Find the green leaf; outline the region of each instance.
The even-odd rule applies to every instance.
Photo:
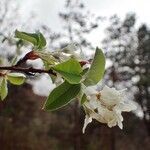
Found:
[[[53,90],[48,97],[44,106],[44,109],[47,110],[52,110],[50,111],[57,109],[66,105],[74,98],[76,97],[80,90],[81,86],[80,84],[74,84],[76,85],[70,84],[69,83],[65,81],[65,82],[60,85]]]
[[[84,84],[81,83],[81,89],[77,96],[78,100],[82,101],[81,100],[84,94],[84,89],[86,88]]]
[[[21,32],[17,30],[15,32],[15,37],[25,40],[32,43],[34,45],[38,45],[37,36],[38,35],[30,33],[22,32]]]
[[[82,97],[81,101],[81,105],[83,105],[86,100],[87,102],[87,96],[84,94]]]
[[[38,44],[39,42],[39,47],[40,49],[46,46],[46,40],[42,34],[42,33],[39,32],[38,35],[39,39]]]
[[[72,58],[67,61],[54,66],[55,67],[50,68],[56,71],[57,72],[62,75],[62,77],[70,83],[73,84],[77,84],[79,83],[81,79],[81,75],[80,75],[82,71],[82,69],[78,61],[73,58]]]
[[[82,76],[86,75],[87,71],[88,73],[89,68],[85,68],[81,74]]]
[[[21,32],[17,30],[15,32],[15,37],[16,37],[29,42],[31,43],[39,49],[41,49],[46,46],[46,41],[43,35],[39,32],[35,33],[31,33]]]
[[[97,48],[96,49],[96,50],[94,58],[90,68],[87,74],[86,78],[84,82],[85,85],[88,86],[97,84],[102,78],[105,70],[105,57],[101,49]]]
[[[11,83],[15,85],[20,85],[24,83],[26,76],[24,74],[20,73],[8,73],[7,76],[7,78],[10,82]]]
[[[6,97],[8,93],[7,82],[6,78],[3,78],[1,84],[0,88],[0,92],[1,100],[4,100]]]

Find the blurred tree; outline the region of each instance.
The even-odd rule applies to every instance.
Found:
[[[135,62],[133,66],[133,69],[136,70],[136,75],[137,75],[139,80],[138,81],[136,84],[136,85],[138,88],[138,90],[136,94],[136,99],[141,106],[144,114],[144,121],[148,131],[149,137],[150,135],[150,94],[150,68],[149,70],[150,64],[150,30],[146,25],[142,25],[138,30],[137,32],[138,40],[138,45]]]
[[[128,14],[124,20],[122,21],[115,15],[110,18],[111,25],[106,29],[106,32],[107,36],[103,41],[104,49],[106,50],[106,54],[112,63],[112,64],[108,70],[108,74],[110,74],[110,78],[113,80],[108,81],[111,87],[114,83],[117,87],[117,82],[123,80],[121,81],[127,81],[125,82],[123,83],[127,85],[126,86],[130,88],[132,86],[128,83],[132,83],[130,81],[133,75],[134,74],[132,69],[129,68],[130,64],[132,64],[134,63],[134,59],[137,46],[137,39],[135,27],[135,20],[136,22],[135,14]],[[126,82],[128,81],[129,79],[129,82]]]
[[[149,79],[149,67],[150,51],[149,53],[150,45],[150,32],[146,25],[142,25],[138,30],[135,28],[135,24],[136,20],[135,14],[127,14],[126,18],[122,21],[116,16],[111,17],[111,25],[106,29],[108,37],[103,40],[104,47],[108,53],[107,52],[107,57],[109,58],[112,63],[112,65],[107,69],[107,73],[106,82],[108,81],[108,84],[116,86],[116,87],[121,86],[120,82],[121,80],[123,85],[124,83],[124,87],[128,87],[129,93],[129,98],[130,96],[133,100],[133,95],[134,97],[135,102],[136,100],[140,105],[144,114],[143,118],[149,134],[150,132],[150,113],[149,109],[150,111],[149,86],[150,86]]]
[[[47,26],[43,25],[42,28],[45,32],[49,31],[50,44],[50,48],[56,49],[57,48],[63,47],[73,42],[74,43],[78,43],[78,45],[80,45],[84,48],[93,49],[92,43],[88,41],[88,36],[91,32],[99,27],[100,22],[104,20],[104,17],[98,16],[97,16],[86,9],[86,8],[83,1],[82,3],[82,0],[67,0],[65,1],[64,10],[60,12],[59,13],[59,17],[61,21],[62,25],[62,30],[60,33],[52,32],[52,30]]]
[[[87,11],[84,4],[81,0],[77,0],[70,1],[72,0],[66,0],[65,9],[65,11],[64,12],[60,12],[59,15],[60,18],[64,24],[63,29],[64,29],[64,33],[67,43],[70,42],[74,42],[79,44],[80,45],[84,47],[93,48],[92,45],[93,44],[86,39],[87,35],[91,33],[94,29],[98,28],[100,21],[102,21],[102,17],[98,16],[97,16],[94,14],[90,13],[90,11]]]
[[[1,41],[0,48],[0,59],[4,59],[3,58],[10,60],[9,61],[17,54],[17,55],[21,54],[20,48],[23,46],[23,42],[22,40],[18,40],[14,39],[12,34],[13,34],[16,28],[16,26],[18,27],[22,25],[23,25],[19,17],[18,8],[17,2],[13,0],[1,0],[0,3],[0,43]]]

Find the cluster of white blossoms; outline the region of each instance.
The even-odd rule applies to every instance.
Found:
[[[87,59],[86,58],[79,44],[78,46],[77,43],[72,43],[70,44],[65,47],[61,49],[55,50],[57,51],[52,52],[53,56],[60,59],[60,61],[66,61],[72,57],[73,58],[74,58],[79,61],[83,60]]]
[[[87,99],[83,104],[84,109],[86,114],[85,120],[83,128],[83,134],[85,131],[85,129],[87,125],[91,122],[92,122],[92,119],[95,119],[100,122],[106,124],[110,127],[111,127],[118,125],[122,130],[123,126],[122,121],[123,121],[122,112],[128,112],[136,109],[136,106],[130,101],[128,101],[124,98],[126,98],[125,93],[125,89],[119,91],[114,88],[110,88],[106,86],[100,91],[96,90],[96,86],[87,87],[83,86],[83,93],[85,93]],[[58,58],[60,59],[58,60],[63,62],[69,60],[71,57],[77,59],[78,61],[82,61],[83,60],[88,62],[86,57],[82,51],[83,50],[74,43],[72,43],[62,49],[58,50],[54,52],[53,53],[54,58]],[[57,77],[54,82],[56,86],[58,86],[63,83],[63,79],[61,75],[57,73]],[[87,63],[82,66],[83,69],[89,68],[89,63]]]
[[[87,98],[87,101],[83,104],[86,114],[85,120],[83,128],[83,134],[85,131],[85,129],[88,124],[92,122],[92,119],[96,119],[98,121],[102,123],[106,123],[109,127],[112,127],[118,125],[122,130],[123,126],[123,123],[122,125],[123,118],[121,113],[125,111],[126,112],[128,112],[136,109],[136,106],[130,101],[128,101],[124,98],[126,98],[125,93],[125,89],[123,90],[119,90],[119,91],[114,88],[110,88],[107,86],[105,86],[101,91],[97,91],[96,89],[92,87],[88,87],[85,89],[85,93]]]

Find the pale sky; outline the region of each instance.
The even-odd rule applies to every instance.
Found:
[[[138,24],[142,23],[146,23],[150,25],[150,12],[149,8],[150,4],[150,0],[82,0],[85,4],[86,8],[97,15],[109,17],[114,14],[118,14],[122,19],[124,17],[126,13],[130,12],[134,12],[137,14]],[[20,5],[20,14],[22,18],[25,17],[30,16],[31,12],[35,13],[39,23],[44,24],[52,28],[54,31],[59,32],[60,29],[61,31],[61,23],[58,16],[58,12],[62,11],[65,0],[21,0],[23,1],[19,1]],[[91,34],[89,38],[94,45],[96,46],[100,46],[101,41],[104,36],[104,30],[107,25],[107,23],[103,23],[100,28]]]
[[[107,16],[110,16],[116,13],[117,14],[122,17],[123,16],[128,12],[136,12],[137,15],[141,22],[146,22],[150,23],[149,7],[150,1],[148,0],[83,0],[83,3],[84,1],[86,7],[92,12],[96,14]],[[57,18],[57,13],[62,10],[65,0],[23,0],[21,1],[20,2],[20,6],[21,12],[25,13],[26,15],[30,14],[31,11],[35,11],[39,19],[44,23],[51,23],[53,27],[54,24],[55,26],[55,22],[57,19],[54,22],[54,18]]]

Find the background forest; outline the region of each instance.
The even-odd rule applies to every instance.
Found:
[[[0,102],[0,150],[7,150],[77,150],[148,150],[150,147],[150,69],[150,28],[148,24],[144,23],[137,24],[137,18],[136,13],[128,13],[124,18],[120,18],[117,14],[107,18],[98,14],[94,14],[87,9],[85,4],[81,1],[76,1],[66,0],[64,4],[64,9],[58,12],[58,17],[61,21],[62,25],[61,24],[62,29],[55,33],[48,24],[37,23],[36,13],[31,14],[26,22],[18,20],[19,13],[18,12],[19,6],[15,0],[0,0],[0,62],[1,66],[8,63],[16,54],[21,56],[30,49],[30,46],[22,41],[13,38],[13,34],[17,26],[20,30],[26,30],[27,32],[39,30],[45,35],[48,41],[48,49],[53,50],[63,47],[72,42],[78,43],[82,48],[87,58],[92,54],[94,49],[97,45],[93,44],[89,37],[99,31],[104,23],[105,25],[105,20],[109,20],[107,26],[105,26],[105,33],[101,42],[101,46],[106,55],[108,63],[105,74],[105,79],[103,82],[110,86],[114,86],[118,89],[127,88],[127,97],[136,102],[138,107],[137,111],[129,114],[124,113],[124,129],[120,130],[118,127],[110,128],[95,121],[87,127],[86,133],[82,135],[82,129],[84,117],[84,113],[82,109],[79,110],[77,103],[72,103],[68,106],[54,112],[45,112],[41,109],[47,88],[49,90],[55,85],[44,85],[47,83],[42,80],[48,80],[47,76],[35,75],[35,80],[31,75],[26,83],[21,86],[13,86],[9,85],[9,94],[6,100]],[[37,62],[33,65],[30,61],[27,65],[41,66],[41,62]],[[41,90],[37,81],[40,80],[43,84]]]

